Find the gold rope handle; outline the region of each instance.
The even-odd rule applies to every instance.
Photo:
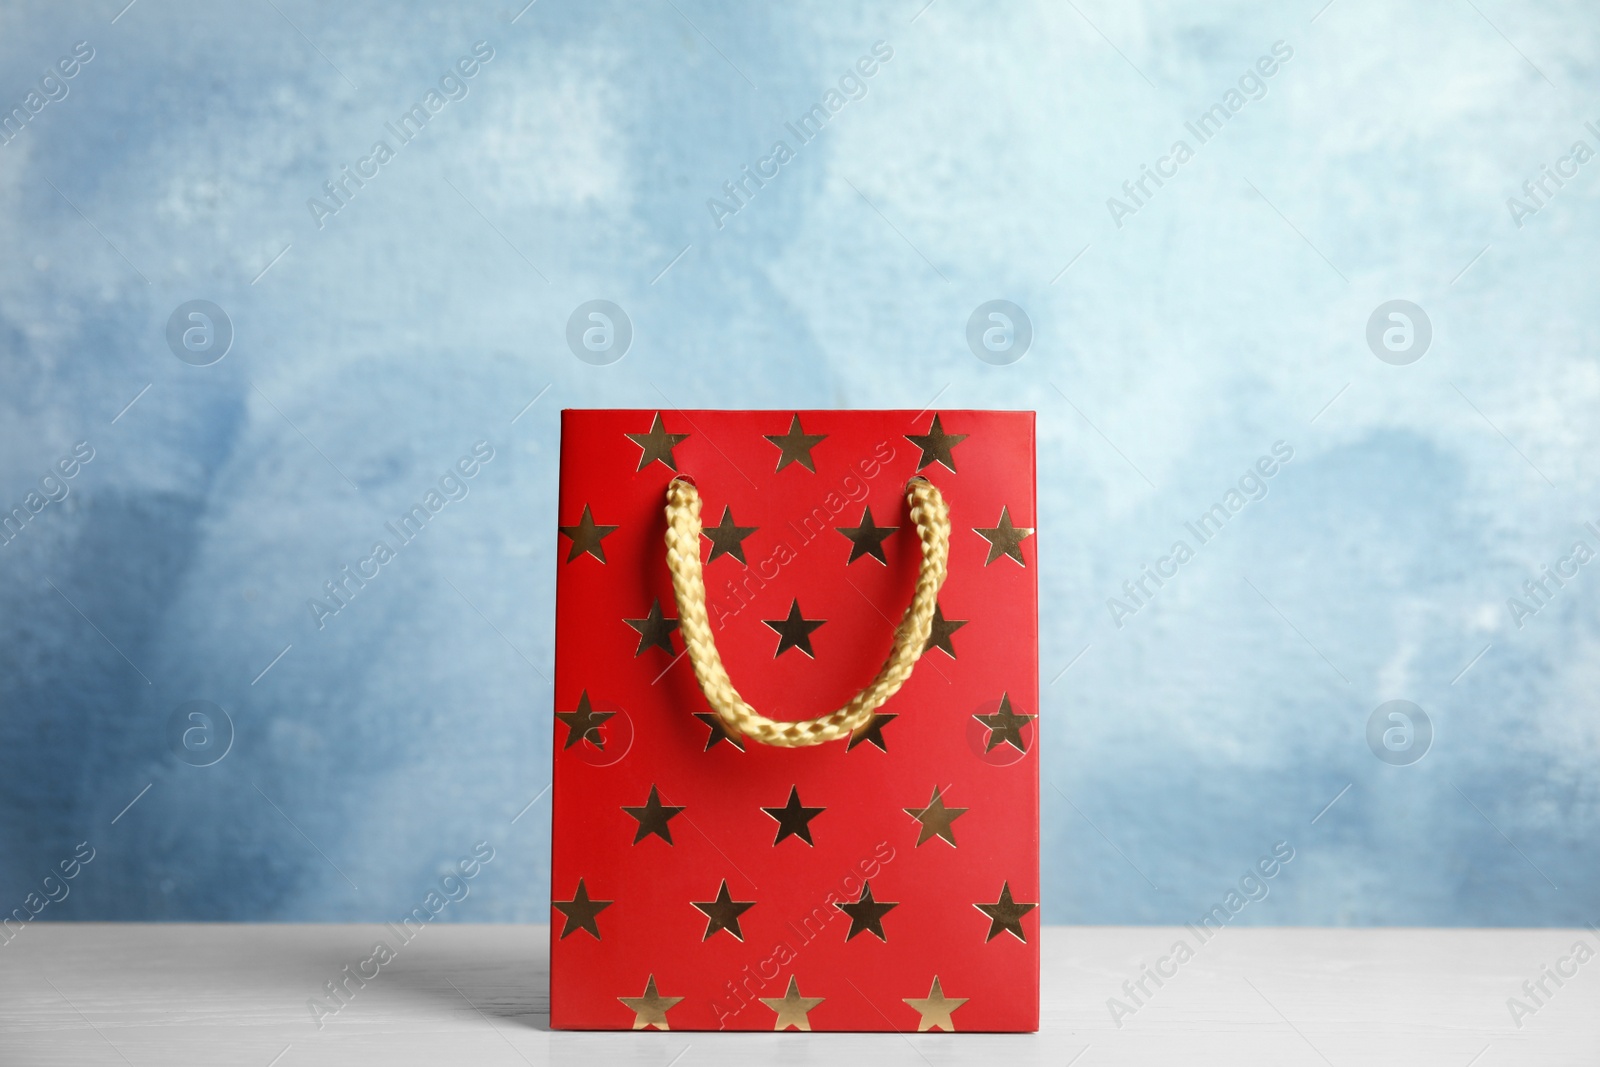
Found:
[[[701,501],[694,483],[675,477],[667,486],[667,560],[679,613],[679,626],[700,688],[726,729],[776,747],[802,747],[843,739],[869,722],[872,713],[894,695],[910,676],[929,637],[938,594],[947,574],[950,529],[949,510],[938,488],[921,476],[911,479],[905,488],[911,515],[921,542],[922,560],[912,599],[897,627],[890,653],[873,680],[844,706],[825,716],[794,722],[769,719],[745,702],[732,684],[716,646],[708,619],[700,551]]]

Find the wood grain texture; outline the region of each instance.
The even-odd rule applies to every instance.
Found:
[[[1010,1065],[1197,1064],[1388,1064],[1493,1067],[1508,1064],[1593,1064],[1600,1060],[1600,959],[1587,962],[1517,1028],[1505,1002],[1582,939],[1596,946],[1597,935],[1582,930],[1232,929],[1221,931],[1160,987],[1117,1026],[1106,1003],[1181,938],[1196,942],[1188,930],[1165,928],[1049,928],[1045,929],[1043,1031],[1030,1035],[572,1033],[549,1031],[545,927],[461,925],[425,929],[319,1029],[306,1003],[346,966],[369,957],[374,941],[395,938],[382,926],[40,924],[0,948],[0,1062],[8,1065],[246,1065],[252,1067],[376,1063],[395,1066],[445,1063],[640,1065],[871,1063],[879,1067],[1002,1061]]]

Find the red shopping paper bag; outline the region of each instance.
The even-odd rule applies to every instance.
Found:
[[[1034,420],[1032,412],[564,410],[562,420],[555,684],[551,962],[551,1025],[572,1029],[1030,1031],[1038,1025],[1038,723]]]

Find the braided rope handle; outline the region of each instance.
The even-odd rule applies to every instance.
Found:
[[[908,481],[906,492],[911,517],[921,541],[922,559],[913,597],[897,627],[889,655],[872,681],[839,710],[813,719],[792,722],[769,719],[745,702],[733,685],[719,654],[708,619],[700,549],[702,530],[700,497],[694,483],[675,477],[667,486],[667,560],[679,613],[679,625],[700,689],[726,729],[776,747],[802,747],[843,739],[869,722],[873,712],[895,694],[910,676],[929,637],[938,594],[947,574],[950,528],[949,510],[940,492],[931,482],[919,476]]]

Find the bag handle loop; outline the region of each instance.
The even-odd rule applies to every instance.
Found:
[[[708,619],[700,549],[702,529],[700,496],[694,484],[683,477],[674,478],[667,487],[667,560],[679,613],[679,626],[701,691],[727,730],[775,747],[803,747],[843,739],[870,722],[872,713],[896,693],[910,676],[929,637],[938,594],[947,574],[950,530],[949,510],[938,488],[919,475],[907,482],[906,493],[912,519],[921,543],[922,559],[912,599],[896,629],[893,645],[877,675],[844,706],[827,715],[795,722],[770,719],[745,702],[733,685],[717,649]]]

